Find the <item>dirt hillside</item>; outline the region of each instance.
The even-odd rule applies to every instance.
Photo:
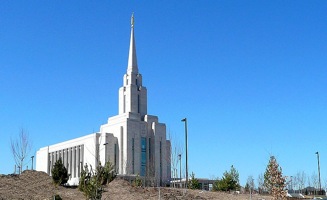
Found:
[[[43,172],[32,171],[30,170],[26,170],[20,175],[1,175],[0,180],[0,199],[10,200],[19,199],[52,199],[52,197],[57,194],[59,195],[64,199],[85,199],[82,193],[76,189],[72,189],[61,187],[62,186],[55,187],[52,182],[52,178],[47,174]]]
[[[22,199],[27,200],[31,199],[36,200],[52,200],[54,195],[58,195],[65,200],[85,199],[82,192],[81,192],[76,188],[67,188],[60,186],[56,187],[52,184],[52,180],[50,176],[43,172],[41,172],[26,170],[20,175],[0,175],[0,200],[15,200]],[[154,188],[150,187],[146,188],[132,187],[126,180],[116,179],[104,188],[104,192],[101,199],[114,200],[138,200],[151,199],[156,200],[160,199],[167,200],[177,200],[181,199],[190,200],[204,200],[208,199],[227,200],[244,200],[249,199],[249,195],[236,195],[217,192],[212,192],[196,190],[191,190],[168,188]],[[263,199],[270,200],[270,197],[266,197],[254,196],[253,199]]]

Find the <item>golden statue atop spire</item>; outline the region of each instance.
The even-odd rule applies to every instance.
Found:
[[[133,29],[134,25],[134,13],[133,11],[131,18],[131,26]]]

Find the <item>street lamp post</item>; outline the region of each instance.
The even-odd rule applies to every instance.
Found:
[[[316,152],[317,156],[318,164],[318,168],[319,182],[319,195],[321,192],[321,184],[320,171],[319,155],[319,152],[318,151]]]
[[[180,188],[182,184],[181,185],[182,180],[181,173],[181,154],[179,154],[178,157],[179,157],[180,167]]]
[[[186,153],[186,182],[185,186],[187,189],[188,185],[188,147],[187,132],[187,118],[185,118],[180,121],[185,122],[185,137]]]
[[[31,156],[32,162],[32,169],[30,170],[33,170],[33,160],[34,156]]]

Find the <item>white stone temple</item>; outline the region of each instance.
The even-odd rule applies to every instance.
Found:
[[[119,114],[109,118],[107,123],[100,126],[99,132],[94,133],[81,137],[60,143],[40,148],[36,155],[36,170],[45,172],[51,175],[51,169],[56,161],[61,158],[70,175],[69,184],[74,185],[78,184],[79,177],[82,169],[85,164],[91,165],[93,169],[98,165],[99,161],[103,164],[108,161],[114,164],[117,174],[121,176],[133,176],[138,175],[146,180],[151,180],[158,185],[163,185],[169,182],[171,177],[170,160],[170,141],[166,139],[166,124],[158,122],[158,116],[147,115],[147,89],[142,84],[142,76],[139,72],[138,68],[134,35],[134,18],[132,14],[131,23],[131,34],[128,61],[127,71],[123,78],[123,85],[119,90]]]

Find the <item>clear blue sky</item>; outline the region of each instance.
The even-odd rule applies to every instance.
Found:
[[[194,171],[197,177],[219,177],[233,165],[239,172],[242,185],[250,174],[257,178],[258,174],[264,172],[270,155],[275,155],[283,169],[284,175],[293,175],[302,170],[309,176],[317,172],[316,150],[320,152],[322,182],[327,179],[327,104],[327,1],[194,1],[190,0],[172,1],[4,1],[0,2],[0,163],[0,173],[13,173],[14,163],[10,150],[10,138],[15,138],[21,128],[27,129],[33,142],[33,154],[41,147],[82,136],[99,130],[100,125],[106,123],[107,118],[118,114],[118,90],[122,83],[122,77],[126,71],[130,32],[130,15],[135,11],[135,32],[139,69],[143,76],[143,84],[148,88],[148,113],[159,116],[160,121],[166,123],[168,132],[181,144],[184,140],[184,127],[181,118],[188,117],[189,133],[189,172]]]

